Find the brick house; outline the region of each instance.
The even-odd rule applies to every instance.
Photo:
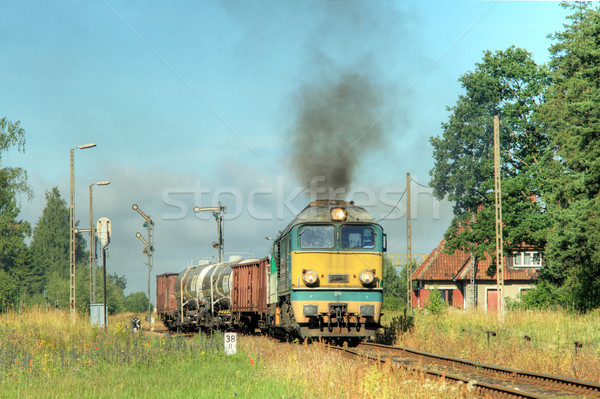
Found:
[[[486,274],[491,261],[491,255],[482,260],[473,261],[470,254],[457,250],[451,255],[444,252],[445,239],[435,248],[411,276],[413,286],[412,299],[413,307],[422,307],[427,303],[431,290],[437,285],[443,300],[453,307],[460,308],[475,308],[486,311],[495,311],[497,307],[497,297],[496,276],[491,277]],[[517,299],[520,294],[532,287],[539,274],[542,264],[542,254],[538,251],[525,249],[511,253],[504,257],[504,296]]]

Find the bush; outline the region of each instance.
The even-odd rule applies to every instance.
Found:
[[[382,304],[382,308],[385,310],[394,311],[400,311],[406,308],[406,304],[404,300],[402,298],[391,296],[387,296],[386,298],[385,296]]]
[[[431,290],[428,302],[424,306],[429,313],[433,315],[438,315],[445,314],[448,308],[448,304],[441,298],[440,292],[436,286],[433,290]]]
[[[130,312],[139,313],[146,312],[148,309],[148,303],[149,301],[147,296],[145,293],[140,291],[140,292],[131,293],[125,300],[125,307],[126,311]]]
[[[407,309],[404,310],[404,315],[399,316],[392,319],[389,327],[384,327],[383,331],[377,331],[375,338],[375,342],[387,345],[393,345],[395,342],[398,335],[402,334],[411,330],[414,328],[414,316],[407,314]]]
[[[557,309],[570,302],[570,287],[565,284],[565,286],[559,287],[545,281],[541,280],[536,286],[520,296],[520,303],[519,307],[523,309]]]

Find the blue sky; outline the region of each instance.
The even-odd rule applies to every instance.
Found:
[[[69,149],[93,141],[98,147],[76,152],[76,217],[87,225],[89,183],[109,179],[112,185],[94,188],[94,215],[110,217],[114,226],[107,269],[127,276],[128,292],[146,290],[147,274],[141,243],[134,237],[143,221],[130,207],[135,202],[156,222],[153,288],[156,274],[184,269],[193,258],[214,256],[215,223],[204,215],[198,217],[191,212],[193,205],[212,206],[219,199],[230,208],[226,227],[226,252],[250,251],[260,258],[269,252],[265,235],[276,235],[308,201],[289,163],[289,132],[297,109],[298,89],[355,69],[368,72],[382,89],[384,106],[380,122],[385,131],[385,144],[367,153],[359,164],[349,197],[367,206],[378,219],[386,215],[405,189],[407,171],[420,183],[427,184],[433,163],[428,138],[441,133],[440,126],[447,118],[446,106],[452,106],[462,91],[456,79],[480,61],[485,50],[500,50],[512,45],[528,49],[539,63],[548,61],[549,34],[562,29],[566,13],[557,2],[454,1],[350,2],[233,1],[127,2],[109,0],[84,2],[71,1],[53,2],[33,1],[3,2],[0,19],[0,115],[21,123],[27,138],[25,155],[12,151],[2,156],[2,165],[26,168],[35,199],[22,202],[22,217],[35,225],[45,204],[44,192],[57,185],[68,201]],[[413,252],[429,252],[438,244],[452,216],[450,203],[434,201],[426,188],[413,186]],[[381,223],[388,233],[390,252],[405,252],[406,219],[403,200],[399,209]]]

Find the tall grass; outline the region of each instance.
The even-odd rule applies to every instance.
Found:
[[[208,338],[203,335],[197,335],[193,337],[132,333],[129,326],[129,320],[109,319],[108,330],[92,328],[87,318],[80,317],[72,324],[68,313],[62,312],[33,310],[20,315],[12,313],[0,315],[0,396],[8,398],[73,398],[158,397],[204,398],[227,397],[282,397],[289,393],[292,397],[302,394],[297,387],[282,384],[273,377],[260,375],[243,353],[236,356],[226,356],[223,352],[223,336],[218,334]]]
[[[415,314],[415,328],[409,332],[397,337],[396,344],[401,346],[513,368],[559,375],[596,382],[600,382],[600,312],[597,311],[582,315],[561,311],[515,311],[507,312],[501,321],[495,313],[469,312],[451,309],[447,314],[437,316],[420,313]]]
[[[218,333],[207,339],[202,333],[190,338],[145,332],[134,334],[129,330],[132,314],[109,318],[108,331],[91,327],[87,316],[80,316],[71,324],[68,312],[32,310],[20,314],[10,313],[0,314],[0,398],[123,398],[127,397],[202,398],[230,397],[253,398],[415,398],[419,397],[458,398],[472,396],[470,386],[428,380],[423,374],[364,360],[348,359],[320,344],[304,345],[281,344],[263,337],[239,336],[238,354],[227,357],[223,352],[223,337]],[[509,312],[501,323],[494,314],[451,311],[444,315],[415,314],[415,327],[397,338],[396,344],[432,352],[520,369],[526,369],[600,382],[600,312],[579,315],[563,312]],[[390,312],[385,318],[391,320],[395,315]],[[497,333],[488,339],[488,330]],[[574,342],[581,343],[576,352]]]
[[[199,334],[192,338],[148,333],[133,334],[129,328],[130,314],[109,319],[109,330],[91,328],[88,318],[81,316],[72,324],[67,313],[34,309],[22,314],[10,313],[0,315],[0,398],[122,398],[139,397],[168,398],[215,398],[230,397],[253,398],[389,398],[429,397],[448,398],[464,397],[473,387],[430,381],[421,374],[396,368],[389,365],[344,358],[322,345],[296,345],[282,344],[263,337],[240,336],[237,355],[227,356],[223,353],[223,337],[218,333],[209,338]]]

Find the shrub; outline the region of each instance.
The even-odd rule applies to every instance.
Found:
[[[439,315],[447,313],[448,305],[441,297],[440,292],[436,286],[433,290],[431,290],[428,302],[425,304],[425,308],[430,314],[435,315]]]
[[[387,345],[392,345],[395,343],[397,336],[409,331],[414,328],[414,316],[407,314],[407,310],[405,307],[404,311],[404,315],[397,316],[392,319],[389,327],[384,327],[383,331],[377,331],[375,338],[375,342]]]
[[[405,302],[402,298],[391,296],[387,296],[386,298],[385,296],[382,304],[382,308],[385,310],[394,311],[399,311],[404,310],[406,306]]]

